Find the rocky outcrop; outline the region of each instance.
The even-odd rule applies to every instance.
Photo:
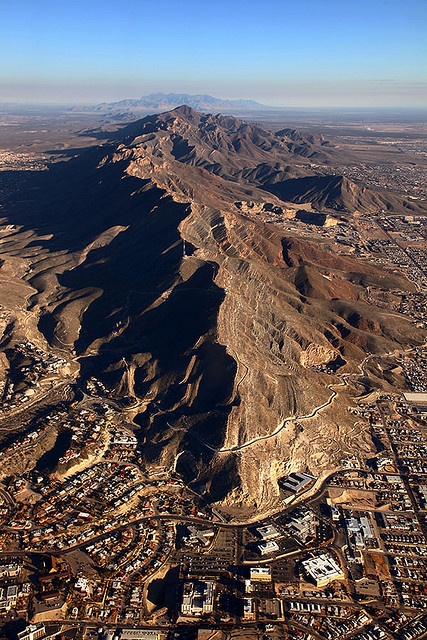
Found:
[[[10,210],[10,217],[22,229],[11,242],[32,230],[23,246],[38,245],[24,278],[33,285],[31,303],[41,333],[51,346],[79,356],[81,382],[96,374],[118,401],[135,404],[137,432],[147,464],[159,462],[180,472],[188,483],[214,501],[269,508],[279,500],[278,478],[289,471],[306,469],[318,476],[327,473],[356,448],[367,457],[372,450],[368,436],[356,430],[348,407],[359,365],[368,353],[384,353],[424,341],[425,333],[400,317],[366,301],[366,286],[376,283],[404,291],[415,288],[406,279],[349,257],[337,255],[328,242],[316,243],[285,231],[283,224],[301,214],[288,200],[308,203],[304,213],[317,216],[315,209],[326,208],[320,227],[337,210],[349,216],[369,195],[342,178],[309,176],[284,180],[282,176],[300,174],[302,169],[289,164],[303,149],[324,154],[324,141],[285,132],[276,135],[230,117],[202,115],[187,107],[134,123],[108,145],[91,150],[63,165],[54,165],[31,195],[31,208]],[[283,225],[266,224],[263,214],[280,213]],[[334,362],[335,376],[320,368]]]

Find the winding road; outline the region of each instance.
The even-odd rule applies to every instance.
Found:
[[[290,416],[283,421],[271,434],[257,437],[240,445],[236,445],[232,447],[215,448],[202,439],[197,434],[190,432],[190,434],[211,451],[218,454],[225,453],[235,453],[252,446],[259,442],[268,440],[277,436],[286,426],[290,422],[306,420],[314,418],[319,412],[330,406],[338,394],[334,387],[348,385],[344,380],[340,383],[330,384],[327,388],[332,392],[327,400],[313,409],[310,413],[302,416]],[[248,371],[243,375],[238,384],[240,384],[246,376]]]

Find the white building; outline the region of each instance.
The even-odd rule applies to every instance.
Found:
[[[120,640],[160,640],[160,634],[158,631],[143,629],[123,629],[118,636]]]
[[[204,613],[210,613],[213,611],[214,597],[214,582],[210,581],[196,581],[192,582],[188,582],[184,584],[183,598],[181,606],[181,613],[184,615],[198,616]]]
[[[15,585],[9,585],[11,586],[0,587],[0,610],[8,612],[15,607],[16,607],[18,594],[18,587]]]
[[[279,537],[280,535],[279,531],[272,525],[267,525],[260,527],[256,528],[256,531],[263,540],[270,540]]]
[[[266,540],[266,541],[259,544],[258,546],[259,552],[260,550],[261,555],[266,555],[279,551],[279,547],[277,543],[273,540]]]
[[[245,620],[256,620],[255,601],[251,598],[244,598],[243,603],[243,616]]]
[[[344,573],[337,561],[333,556],[327,553],[324,553],[320,555],[306,560],[302,562],[302,565],[306,574],[312,578],[315,582],[317,587],[323,587],[335,580],[341,580],[345,578]]]
[[[374,539],[374,533],[373,528],[367,516],[362,516],[359,518],[352,517],[345,520],[348,536],[354,536],[355,544],[358,547],[365,547],[365,540]]]
[[[37,640],[45,636],[45,627],[43,623],[37,624],[32,624],[28,626],[22,631],[17,634],[18,640]]]
[[[9,563],[5,564],[0,564],[0,578],[10,578],[19,576],[21,568],[19,564],[17,563]]]
[[[263,566],[259,567],[254,567],[250,568],[250,580],[257,582],[271,582],[271,568],[268,566]]]

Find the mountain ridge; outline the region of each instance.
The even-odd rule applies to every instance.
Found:
[[[161,147],[165,140],[171,140],[173,145],[165,151],[184,164],[201,167],[210,173],[270,191],[283,200],[300,204],[307,201],[317,209],[326,208],[339,211],[351,211],[386,210],[399,212],[423,210],[417,203],[392,194],[368,189],[344,177],[333,174],[325,176],[323,172],[319,175],[311,163],[326,165],[333,162],[335,156],[341,153],[321,135],[303,134],[297,130],[287,129],[273,132],[230,115],[201,114],[188,105],[182,105],[170,111],[147,116],[130,124],[113,135],[113,140],[122,139],[133,148],[148,149],[153,157],[162,152]],[[222,153],[221,162],[214,155]],[[143,138],[154,134],[156,139]]]
[[[267,509],[281,501],[277,478],[293,470],[308,470],[319,477],[338,467],[340,458],[351,454],[356,446],[363,456],[372,455],[373,445],[366,431],[357,432],[348,409],[354,395],[366,391],[358,366],[371,353],[385,354],[400,347],[424,343],[426,332],[369,301],[366,285],[394,291],[415,292],[416,286],[402,275],[338,253],[326,233],[316,244],[305,236],[311,225],[352,224],[352,217],[376,202],[406,211],[402,201],[373,193],[339,176],[318,176],[301,149],[327,159],[334,149],[296,134],[276,134],[234,118],[197,113],[186,105],[173,111],[143,119],[115,133],[109,141],[33,177],[34,181],[7,213],[10,223],[17,226],[3,237],[2,258],[22,262],[22,281],[32,289],[27,309],[37,340],[80,364],[78,386],[83,389],[93,375],[104,383],[114,401],[122,404],[134,426],[145,463],[173,469],[209,501]],[[342,378],[315,369],[336,360]],[[18,316],[15,341],[21,339],[28,324]],[[388,388],[379,371],[373,385]]]
[[[102,113],[107,113],[111,115],[119,115],[142,112],[157,113],[170,110],[183,104],[187,104],[196,110],[203,112],[212,112],[212,110],[225,112],[248,111],[262,111],[270,108],[254,100],[232,99],[221,99],[205,94],[168,93],[156,92],[134,99],[125,99],[113,102],[106,102],[91,106],[84,107],[84,110]],[[82,106],[73,108],[76,110],[82,110]]]

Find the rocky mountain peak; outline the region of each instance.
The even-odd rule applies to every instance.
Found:
[[[79,367],[78,387],[85,389],[92,376],[101,381],[113,401],[128,408],[146,465],[160,465],[180,473],[185,482],[211,500],[272,508],[281,499],[277,479],[289,471],[306,469],[318,476],[330,472],[342,457],[356,450],[369,457],[373,446],[365,432],[358,432],[347,409],[350,395],[365,392],[358,365],[371,353],[389,353],[399,346],[424,343],[425,331],[370,301],[366,288],[413,292],[416,287],[403,276],[338,252],[327,230],[335,224],[352,224],[352,213],[389,208],[407,210],[397,199],[361,188],[342,176],[319,174],[307,158],[314,158],[316,166],[333,151],[297,133],[274,133],[230,116],[202,114],[183,104],[172,111],[138,120],[115,134],[108,143],[41,172],[8,215],[14,229],[2,245],[16,273],[20,254],[33,326],[40,342],[68,357]],[[387,381],[378,378],[377,386],[387,388]]]

